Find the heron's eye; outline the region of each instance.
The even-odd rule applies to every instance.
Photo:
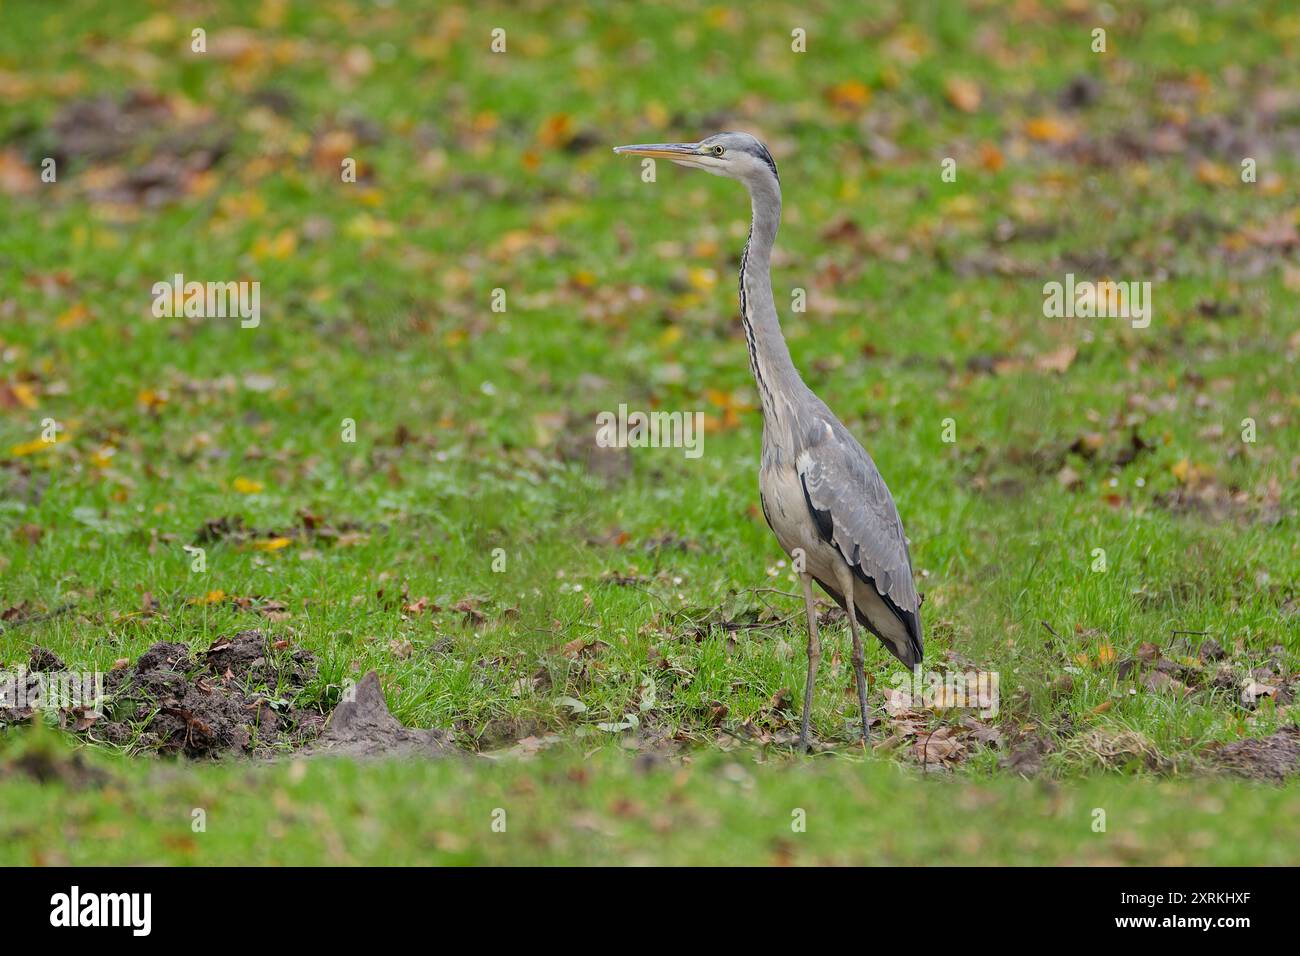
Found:
[[[715,145],[712,149],[714,155],[718,156],[722,156],[725,152],[724,146],[719,145]]]

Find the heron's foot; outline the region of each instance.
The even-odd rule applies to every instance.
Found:
[[[812,751],[811,745],[809,737],[809,719],[805,716],[802,722],[800,735],[796,747],[796,752],[806,754]]]

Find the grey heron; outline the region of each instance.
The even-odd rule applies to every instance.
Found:
[[[790,555],[800,578],[808,623],[808,665],[801,721],[800,748],[808,750],[811,709],[821,649],[811,581],[816,581],[845,611],[852,634],[852,657],[865,744],[870,734],[861,626],[868,628],[895,657],[911,669],[920,663],[924,652],[919,598],[914,583],[909,549],[897,507],[871,457],[826,405],[806,386],[795,367],[780,328],[771,286],[770,259],[781,215],[781,188],[776,166],[766,146],[745,132],[722,132],[693,143],[616,146],[615,153],[660,159],[743,182],[751,198],[752,220],[739,274],[739,302],[751,368],[761,401],[763,424],[759,485],[761,508],[781,547]]]

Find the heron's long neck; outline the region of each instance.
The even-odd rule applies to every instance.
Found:
[[[783,412],[775,396],[793,394],[794,389],[803,383],[794,367],[778,321],[771,284],[770,271],[771,254],[780,219],[781,201],[779,185],[774,179],[749,184],[752,207],[752,220],[749,238],[742,259],[739,281],[740,308],[750,357],[751,368],[757,384],[765,418],[771,425]]]

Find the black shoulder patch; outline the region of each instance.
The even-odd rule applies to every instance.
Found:
[[[808,490],[802,476],[799,477],[806,504],[822,538],[828,542],[833,542],[834,533],[833,520],[830,510],[818,510],[811,500]]]

